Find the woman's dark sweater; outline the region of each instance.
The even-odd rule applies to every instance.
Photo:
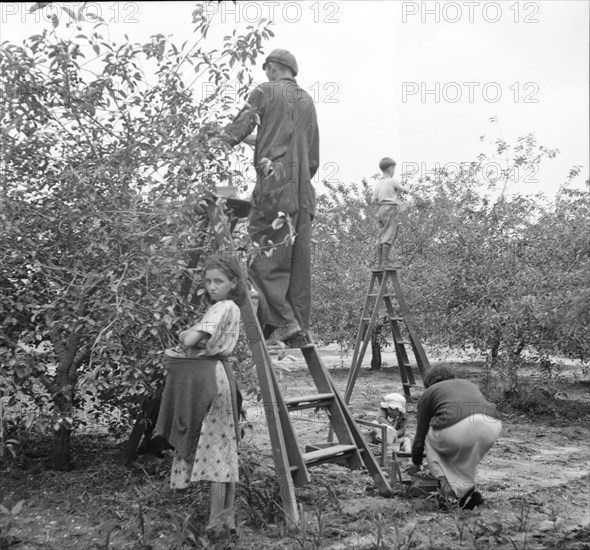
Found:
[[[452,379],[436,383],[425,390],[418,402],[416,435],[412,447],[412,462],[417,465],[421,464],[423,460],[424,442],[429,428],[440,430],[451,426],[472,415],[481,414],[500,420],[500,415],[495,405],[487,401],[476,385],[468,380],[460,379]]]

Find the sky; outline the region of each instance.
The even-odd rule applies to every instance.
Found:
[[[492,156],[497,138],[514,144],[517,138],[533,133],[541,145],[561,151],[557,158],[545,161],[538,172],[523,167],[507,192],[529,194],[541,191],[551,198],[565,180],[572,165],[584,166],[575,186],[582,188],[590,167],[589,150],[589,4],[588,0],[424,2],[353,0],[284,2],[272,1],[211,4],[205,9],[216,12],[216,24],[210,35],[211,42],[235,28],[242,29],[264,17],[272,20],[275,37],[265,44],[265,55],[275,48],[289,49],[296,57],[299,65],[298,83],[315,99],[320,129],[321,163],[316,183],[324,179],[354,183],[378,173],[378,159],[389,155],[398,161],[398,169],[420,177],[437,165],[443,167],[473,160],[482,152]],[[197,2],[87,2],[87,9],[96,9],[109,24],[113,40],[127,34],[132,41],[145,42],[151,34],[162,33],[178,44],[192,37],[191,13]],[[19,43],[28,36],[51,26],[48,8],[36,14],[27,13],[31,3],[4,3],[1,7],[0,39]],[[261,66],[254,69],[255,81],[266,80]],[[487,168],[500,167],[505,159],[496,159]]]

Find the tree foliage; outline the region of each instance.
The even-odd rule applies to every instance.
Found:
[[[69,440],[80,406],[97,417],[114,413],[112,428],[122,431],[161,382],[160,351],[174,343],[177,330],[195,317],[198,307],[193,279],[210,239],[204,199],[219,182],[233,176],[226,150],[215,141],[220,123],[253,83],[250,71],[272,33],[266,21],[225,37],[221,49],[206,47],[211,18],[199,4],[192,13],[196,40],[180,46],[157,34],[144,44],[108,40],[102,20],[90,25],[69,7],[68,39],[56,17],[53,30],[29,37],[22,45],[3,43],[0,52],[2,99],[0,221],[0,392],[9,405],[51,410],[55,439],[54,466],[70,468]],[[511,387],[516,387],[521,351],[531,348],[542,362],[551,354],[564,354],[587,361],[590,351],[590,315],[588,222],[590,213],[586,194],[565,183],[552,203],[544,198],[506,194],[524,167],[533,167],[558,153],[539,145],[529,134],[513,146],[498,140],[495,152],[507,161],[495,178],[489,178],[490,160],[485,154],[453,171],[439,170],[415,183],[421,198],[402,215],[402,230],[398,243],[405,266],[401,273],[402,286],[427,343],[474,348],[506,363]],[[317,341],[348,347],[354,342],[373,256],[376,226],[368,201],[371,186],[365,181],[358,185],[328,184],[318,198],[313,264],[314,304],[312,320]],[[581,168],[574,166],[569,179],[578,178]],[[207,94],[197,92],[206,83]]]
[[[208,242],[203,197],[231,174],[227,153],[214,139],[220,123],[252,83],[250,71],[271,32],[265,21],[241,34],[226,36],[221,50],[207,49],[205,39],[213,19],[198,4],[192,15],[196,40],[178,46],[162,35],[155,35],[145,44],[107,40],[104,22],[72,21],[64,39],[57,20],[53,30],[29,37],[22,46],[3,42],[0,54],[3,93],[2,106],[2,241],[0,279],[2,393],[16,400],[53,405],[56,440],[54,466],[69,468],[69,439],[76,406],[83,397],[97,416],[122,407],[135,411],[162,377],[158,360],[161,350],[173,343],[177,327],[194,317],[195,305],[188,298],[197,258]],[[230,102],[225,91],[230,84],[237,94]],[[198,94],[199,84],[206,82],[208,95]]]
[[[543,160],[553,158],[558,152],[538,145],[532,134],[519,139],[514,146],[498,140],[496,153],[508,159],[504,168],[491,177],[487,170],[498,165],[484,154],[452,171],[435,169],[431,175],[415,182],[414,189],[420,196],[402,216],[401,231],[397,246],[405,264],[400,276],[409,304],[427,343],[474,349],[489,354],[493,364],[499,356],[507,366],[509,385],[516,388],[518,367],[523,349],[532,350],[539,361],[547,361],[550,354],[561,354],[584,360],[589,356],[588,280],[589,264],[587,235],[589,214],[586,194],[574,188],[568,181],[578,176],[580,168],[576,166],[552,203],[541,195],[527,196],[506,193],[506,189],[518,183],[524,168],[533,173]],[[327,186],[327,192],[319,198],[319,215],[315,234],[318,241],[314,275],[316,302],[314,322],[321,340],[349,346],[353,344],[366,290],[376,228],[367,203],[367,182],[354,186]]]
[[[314,299],[314,307],[312,311],[312,323],[317,341],[327,344],[334,342],[346,349],[355,339],[368,281],[368,265],[374,257],[375,225],[367,204],[370,197],[369,184],[364,180],[360,186],[347,186],[341,183],[335,184],[323,181],[325,192],[318,195],[317,202],[318,215],[314,225],[313,259],[312,280]]]

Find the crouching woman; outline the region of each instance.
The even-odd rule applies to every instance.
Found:
[[[458,498],[460,506],[470,509],[483,502],[483,497],[475,488],[475,479],[477,467],[484,456],[499,437],[502,427],[499,413],[495,405],[487,401],[476,385],[466,379],[458,379],[452,369],[446,366],[434,366],[424,376],[425,390],[418,401],[416,434],[412,448],[412,461],[415,466],[409,470],[414,474],[422,464],[424,452],[432,474],[440,479],[440,491],[445,498]]]

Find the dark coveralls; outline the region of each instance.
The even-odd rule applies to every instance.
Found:
[[[277,81],[264,83],[258,86],[250,93],[246,106],[225,130],[230,145],[236,145],[249,135],[258,124],[254,158],[257,180],[252,196],[249,218],[249,233],[253,241],[260,243],[260,249],[249,269],[249,275],[259,291],[258,317],[261,323],[269,328],[287,327],[297,324],[304,332],[309,329],[311,310],[311,221],[315,215],[315,192],[310,182],[319,167],[319,134],[315,106],[312,99],[296,82],[294,78],[283,78]],[[294,244],[290,240],[288,223],[274,230],[272,223],[280,212],[290,215],[296,234]],[[273,162],[267,173],[260,161],[265,158]],[[278,245],[270,256],[264,253],[270,251],[269,241]]]

